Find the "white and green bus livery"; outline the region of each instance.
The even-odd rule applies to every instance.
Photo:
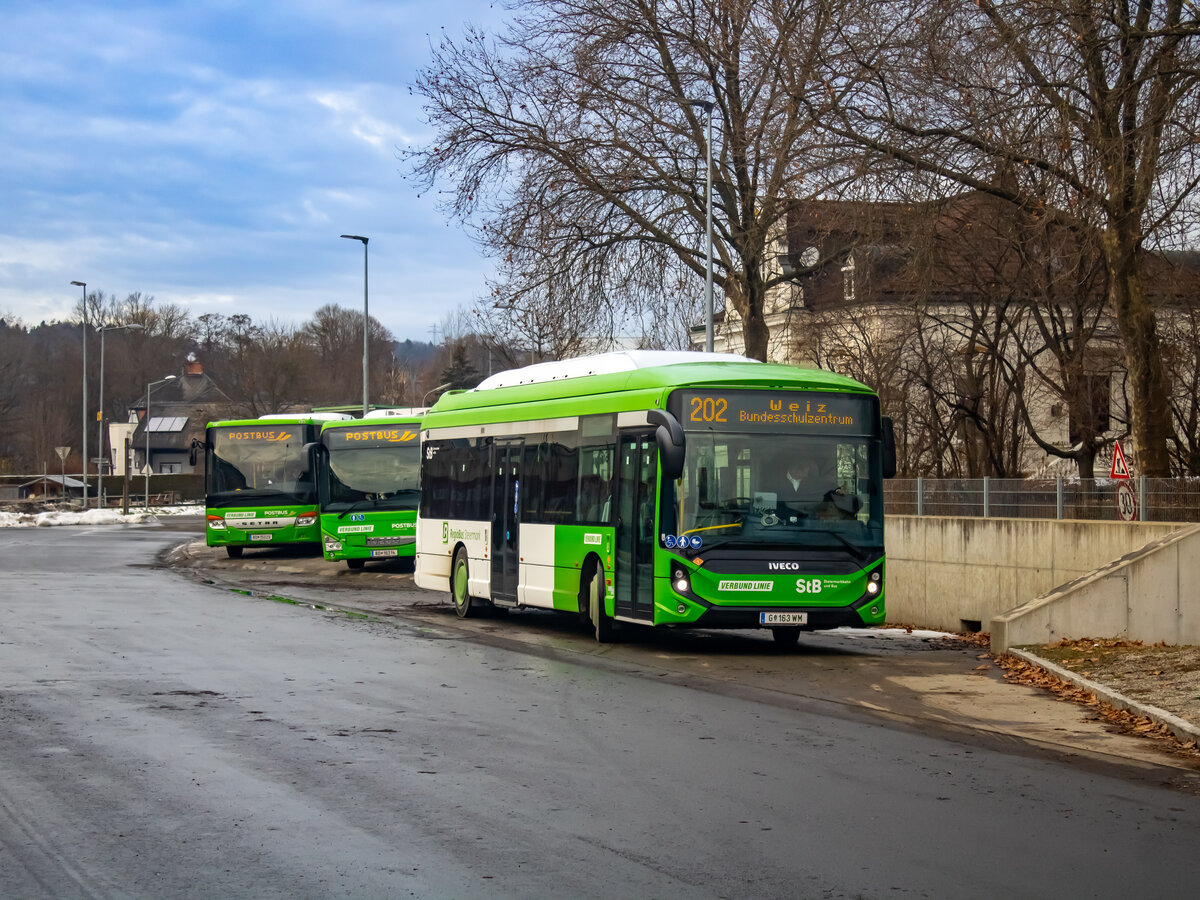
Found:
[[[419,428],[424,409],[376,409],[360,419],[327,423],[322,427],[318,455],[318,493],[323,554],[328,561],[344,560],[350,569],[361,569],[368,560],[414,557],[415,528],[420,489],[420,459]]]
[[[617,622],[669,627],[770,628],[777,642],[794,643],[802,630],[883,624],[885,617],[883,478],[895,474],[895,447],[891,421],[880,414],[878,395],[861,383],[828,372],[764,363],[732,355],[665,351],[629,351],[530,366],[489,377],[473,390],[444,395],[422,421],[422,504],[418,515],[415,580],[421,588],[451,592],[457,613],[465,617],[489,606],[545,608],[576,613],[593,627],[598,641],[611,640]]]
[[[199,450],[205,451],[206,545],[225,547],[229,557],[240,557],[246,547],[304,544],[319,545],[318,509],[315,470],[315,450],[321,422],[349,419],[348,415],[328,413],[300,413],[296,414],[271,414],[255,419],[217,421],[207,424],[204,442],[196,441],[192,447],[193,466]]]

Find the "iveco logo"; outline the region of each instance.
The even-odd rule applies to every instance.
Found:
[[[800,568],[800,564],[793,562],[771,562],[767,564],[768,571],[798,571]]]

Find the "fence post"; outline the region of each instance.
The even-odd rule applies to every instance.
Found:
[[[983,517],[988,519],[990,512],[990,479],[988,476],[984,476],[983,481]]]
[[[1063,479],[1061,475],[1056,477],[1056,518],[1061,521],[1064,517],[1064,494]]]
[[[924,516],[924,502],[923,477],[919,477],[916,479],[917,483],[917,516]]]
[[[1139,521],[1149,521],[1149,511],[1147,501],[1148,496],[1147,485],[1147,476],[1142,475],[1138,477],[1139,509]]]

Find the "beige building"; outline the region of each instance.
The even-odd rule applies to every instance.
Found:
[[[1074,227],[1050,213],[1018,213],[998,199],[972,191],[935,204],[800,202],[792,206],[763,275],[795,274],[772,290],[763,309],[770,332],[768,355],[772,361],[830,369],[857,378],[877,388],[908,445],[902,448],[902,467],[914,474],[996,475],[1073,474],[1080,461],[1048,452],[1046,445],[1106,461],[1112,441],[1125,434],[1123,357],[1115,324],[1105,306],[1107,272],[1094,248],[1082,244]],[[1180,394],[1195,393],[1197,366],[1178,351],[1196,345],[1195,311],[1200,302],[1200,253],[1145,256],[1148,289],[1159,310],[1163,338]],[[739,316],[728,302],[714,317],[714,350],[745,353]],[[692,329],[691,345],[703,348],[704,325]]]

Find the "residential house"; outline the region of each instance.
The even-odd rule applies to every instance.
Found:
[[[131,408],[128,429],[134,474],[144,473],[147,459],[154,474],[191,473],[201,469],[202,463],[195,467],[190,464],[190,450],[193,439],[203,440],[207,422],[232,417],[234,403],[203,370],[203,366],[193,353],[189,355],[180,375],[153,386],[149,391],[149,419],[147,413],[145,394],[140,406]],[[113,446],[123,446],[125,435],[113,435]]]

